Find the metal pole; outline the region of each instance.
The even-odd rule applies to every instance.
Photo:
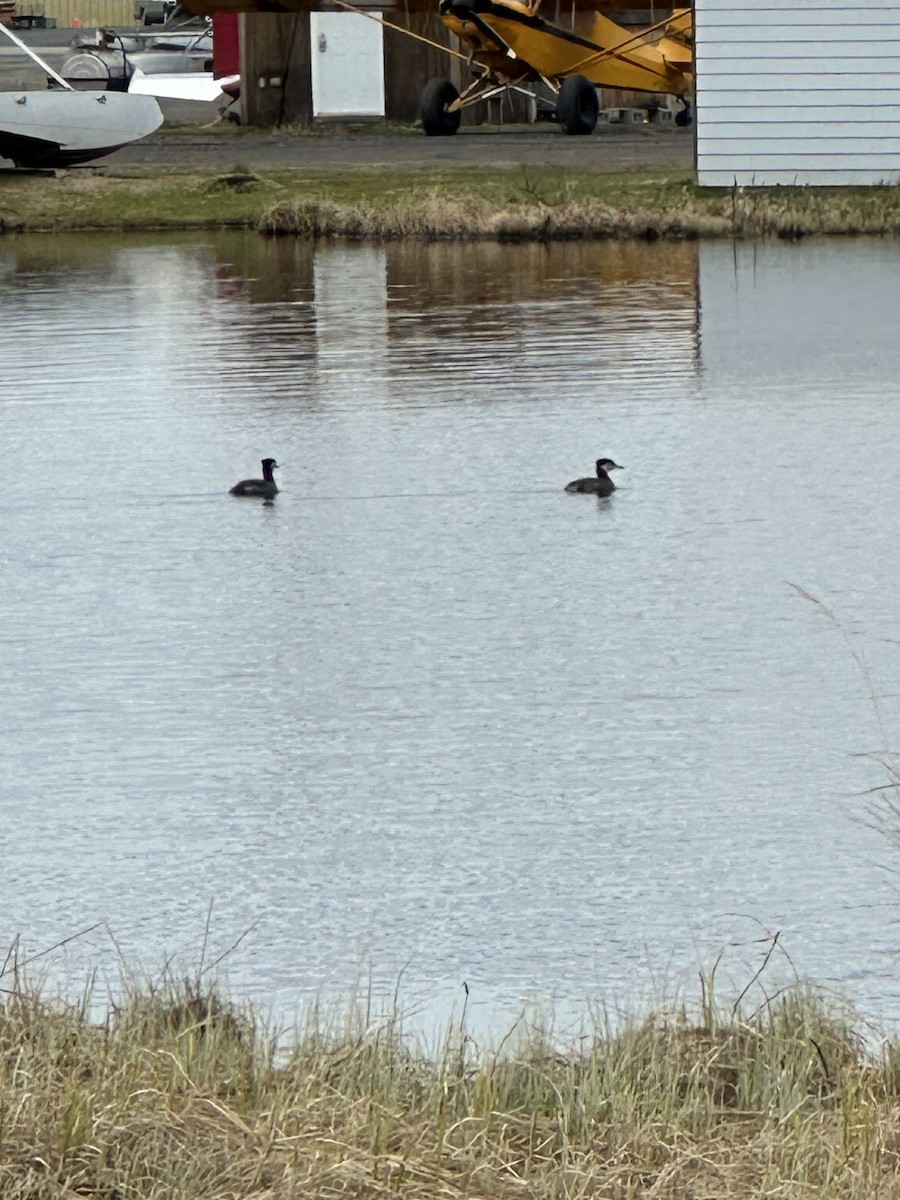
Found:
[[[60,85],[67,90],[75,90],[73,86],[69,83],[43,60],[40,56],[24,43],[20,38],[0,22],[0,30],[19,48],[34,61],[52,78]]]

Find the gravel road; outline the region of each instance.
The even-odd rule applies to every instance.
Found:
[[[103,161],[111,166],[130,164],[226,170],[238,162],[254,169],[385,167],[449,170],[476,166],[509,167],[557,167],[561,169],[648,169],[692,171],[693,141],[690,131],[621,130],[608,127],[590,137],[569,138],[552,126],[472,128],[449,138],[431,138],[409,132],[395,135],[339,131],[314,136],[277,132],[205,131],[200,128],[173,138],[164,132],[125,147]]]

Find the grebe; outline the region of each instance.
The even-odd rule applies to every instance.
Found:
[[[250,479],[241,481],[231,488],[229,494],[240,496],[259,496],[270,499],[278,493],[278,488],[273,477],[273,470],[279,466],[273,458],[265,458],[261,463],[263,470],[263,479]]]
[[[596,459],[596,478],[592,477],[580,478],[569,483],[565,488],[567,492],[590,493],[608,497],[615,489],[615,485],[608,472],[614,469],[623,469],[611,459],[607,458]]]

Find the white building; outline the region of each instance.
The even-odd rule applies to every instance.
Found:
[[[696,132],[698,182],[710,186],[796,184],[859,185],[900,182],[900,0],[695,0]]]

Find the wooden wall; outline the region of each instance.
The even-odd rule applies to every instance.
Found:
[[[699,184],[712,186],[798,184],[868,184],[900,182],[900,0],[787,0],[763,6],[751,0],[695,0],[696,147]]]
[[[451,60],[448,54],[386,27],[384,33],[385,115],[390,120],[401,122],[413,121],[418,118],[421,91],[429,79],[437,77],[449,78],[451,74]],[[450,44],[450,35],[436,14],[404,14],[396,9],[385,11],[385,20],[446,46]]]
[[[309,125],[313,121],[309,14],[248,13],[241,16],[242,96],[244,122],[250,126],[269,127],[285,124]],[[385,119],[403,123],[419,121],[421,91],[430,78],[451,78],[460,83],[457,61],[437,48],[411,38],[398,31],[384,29]],[[463,112],[464,123],[524,121],[529,117],[531,103],[520,97],[506,96],[490,105],[478,105]],[[451,37],[437,15],[402,14],[388,10],[386,20],[401,25],[446,46]],[[463,79],[468,82],[470,75],[464,70]]]
[[[308,12],[283,14],[267,13],[248,13],[241,16],[241,63],[243,120],[250,126],[269,127],[292,123],[308,125],[312,120],[311,53]]]

